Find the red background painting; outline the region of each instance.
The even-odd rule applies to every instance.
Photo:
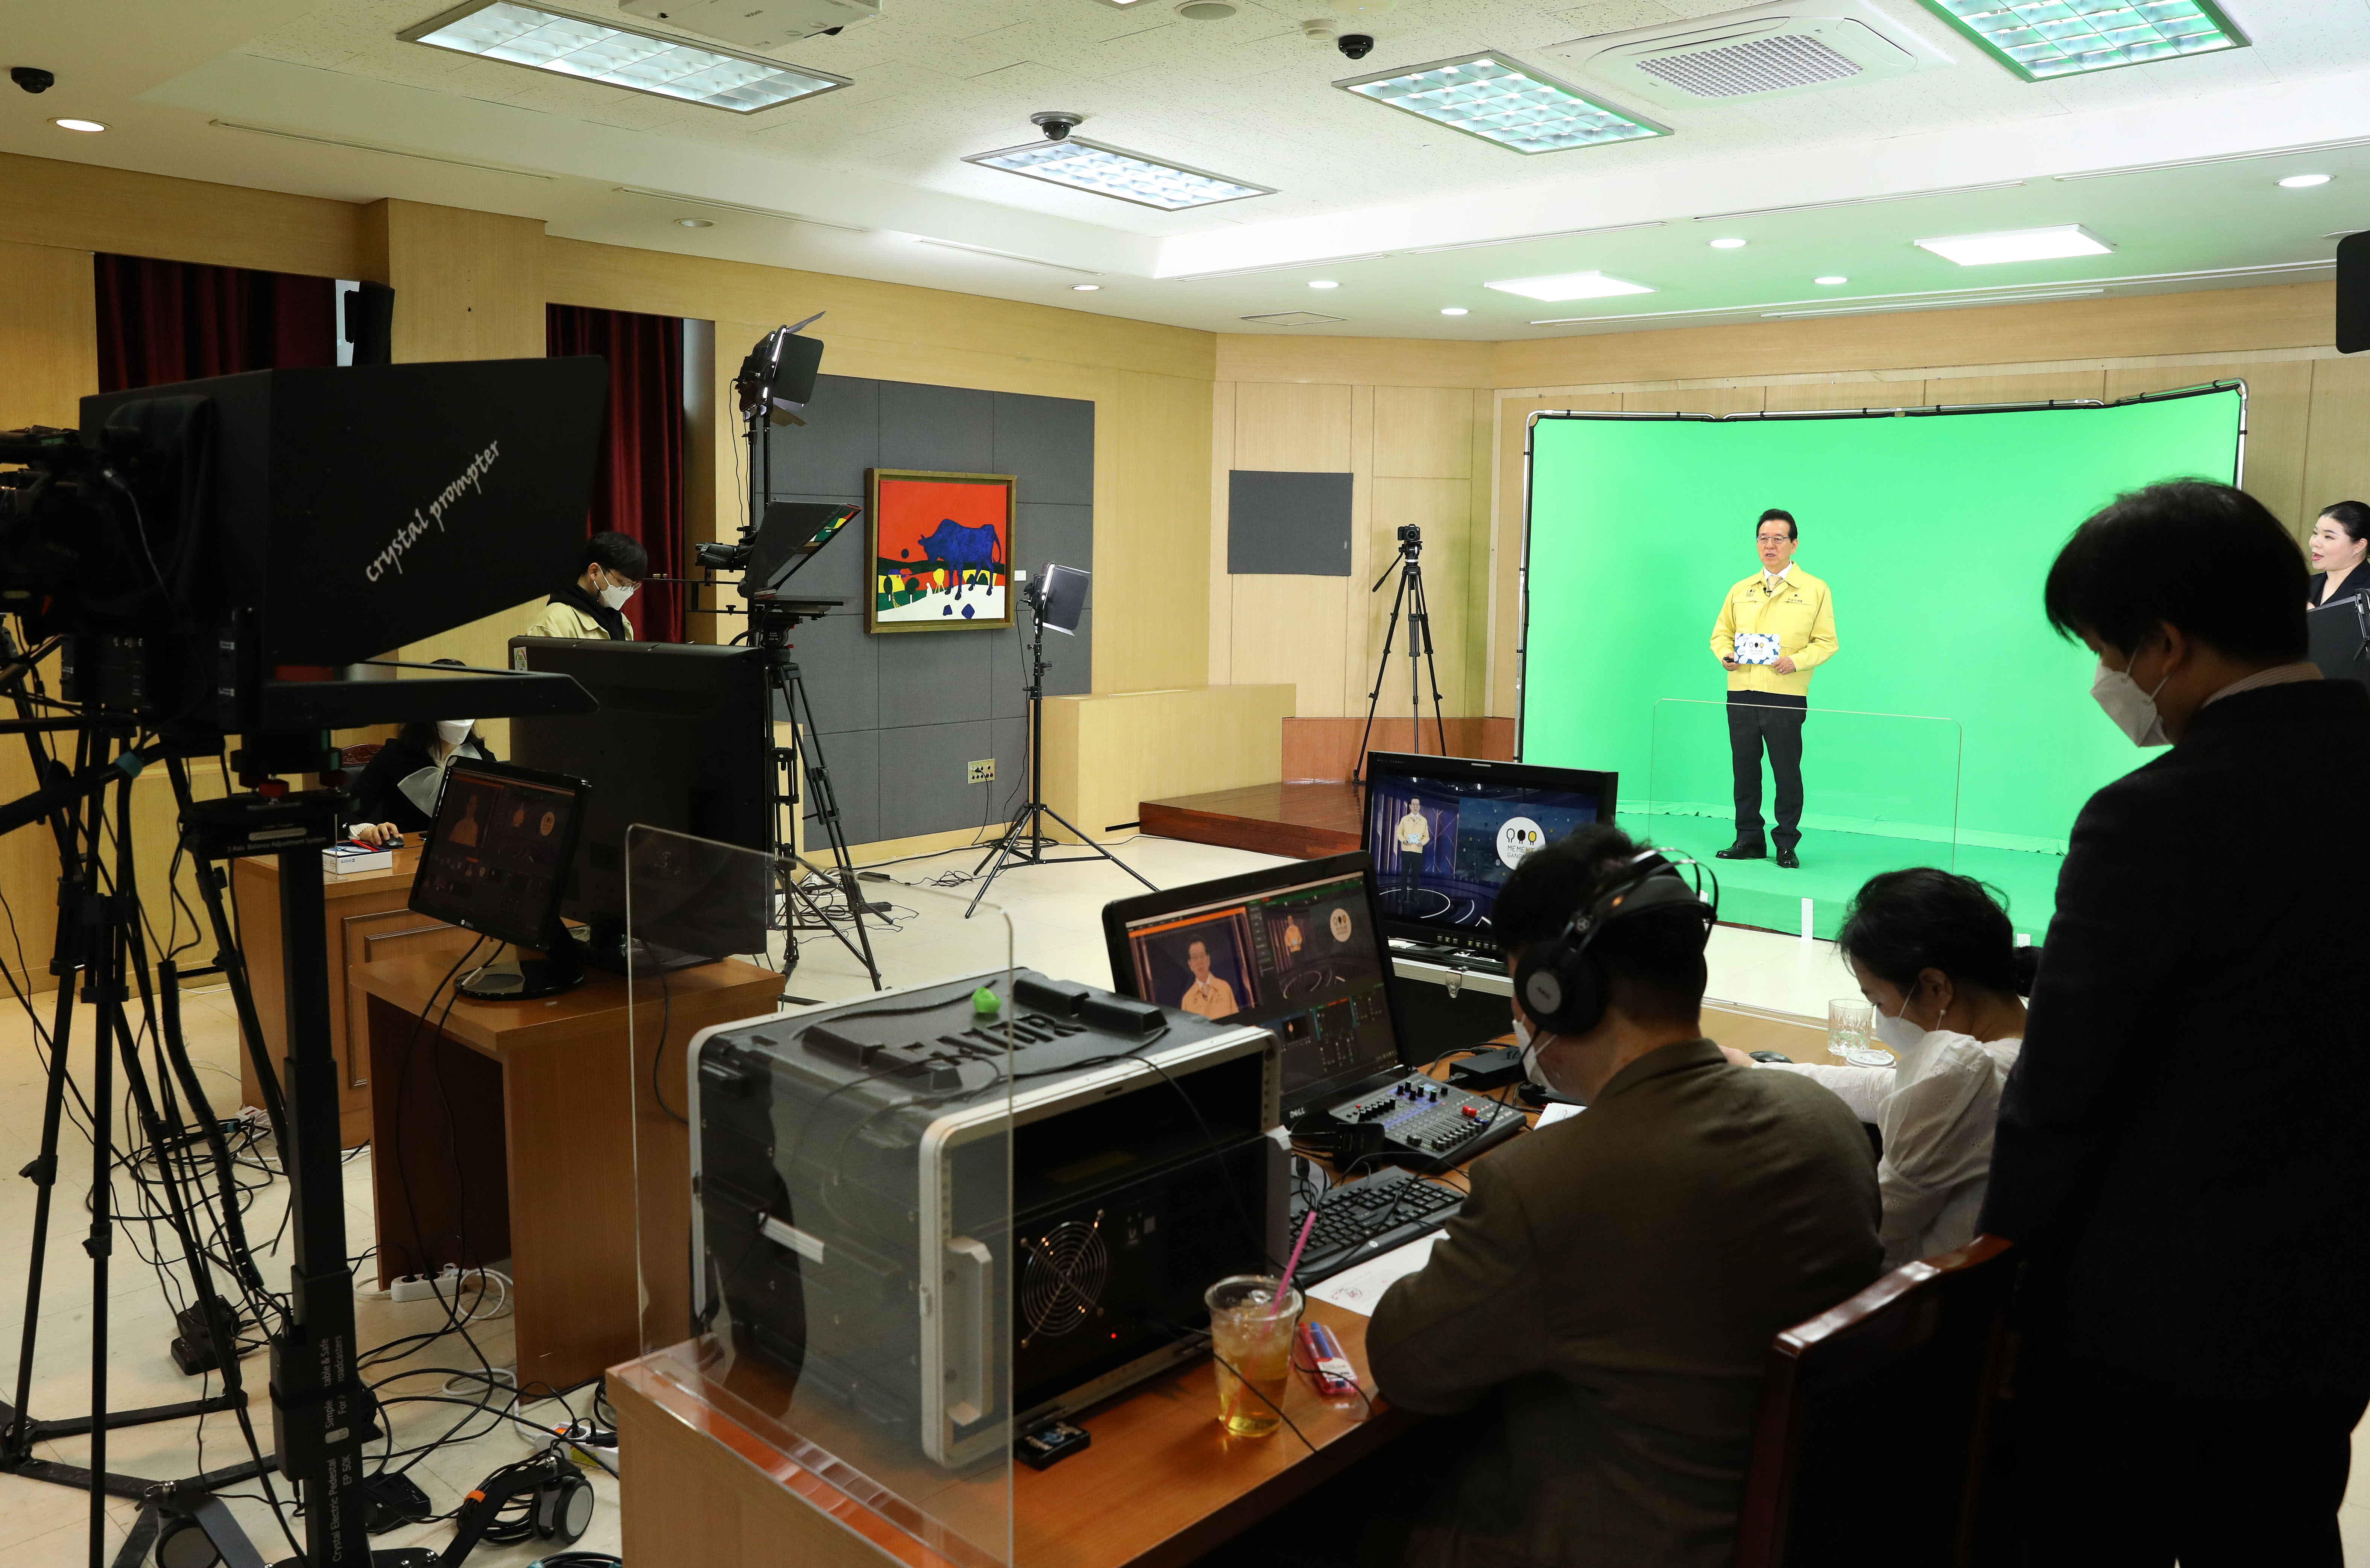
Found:
[[[1010,556],[1007,487],[1000,483],[973,483],[881,478],[878,483],[877,552],[881,561],[919,563],[926,555],[918,541],[948,518],[966,527],[993,526],[996,531],[998,559],[1008,564]]]

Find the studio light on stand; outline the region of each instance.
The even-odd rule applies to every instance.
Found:
[[[974,913],[995,878],[1010,864],[1045,865],[1105,859],[1148,888],[1158,891],[1152,883],[1043,802],[1041,775],[1043,678],[1048,667],[1043,655],[1043,634],[1048,628],[1075,638],[1087,608],[1090,572],[1073,567],[1050,563],[1037,582],[1018,584],[1032,621],[1026,696],[1028,709],[1028,754],[1025,764],[1029,798],[999,841],[973,873],[985,873],[965,916]],[[1054,857],[1045,851],[1061,842],[1042,830],[1048,818],[1068,831],[1089,854]]]

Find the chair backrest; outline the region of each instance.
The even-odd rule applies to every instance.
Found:
[[[1847,1302],[1776,1337],[1769,1354],[1740,1522],[1736,1568],[1891,1568],[1909,1563],[1953,1568],[1972,1561],[1993,1415],[2005,1370],[2006,1324],[2015,1266],[2008,1241],[1980,1236],[1963,1249],[1897,1268]]]
[[[341,753],[341,762],[344,767],[349,770],[359,768],[364,766],[383,749],[384,743],[371,742],[343,747]]]

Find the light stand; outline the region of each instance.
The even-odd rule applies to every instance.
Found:
[[[1041,791],[1043,679],[1048,667],[1043,655],[1043,637],[1047,625],[1046,582],[1026,584],[1021,595],[1030,614],[1032,627],[1026,699],[1028,707],[1028,753],[1025,768],[1030,796],[996,845],[973,873],[986,873],[965,913],[968,919],[975,911],[997,875],[1011,864],[1041,865],[1087,861],[1098,858],[1108,860],[1153,891],[1157,887],[1044,803]],[[1046,853],[1047,847],[1059,842],[1041,831],[1046,818],[1068,830],[1091,854],[1055,858]],[[1056,625],[1055,629],[1075,632],[1075,618],[1067,628]],[[1048,575],[1076,569],[1048,568]]]
[[[1396,571],[1399,580],[1369,700],[1369,709],[1352,775],[1353,786],[1363,786],[1364,767],[1380,695],[1404,607],[1408,622],[1407,654],[1409,660],[1412,751],[1421,755],[1421,676],[1429,676],[1440,755],[1448,755],[1426,597],[1420,559],[1422,544],[1420,526],[1407,524],[1398,528],[1398,564],[1378,577],[1369,593],[1375,594]]]

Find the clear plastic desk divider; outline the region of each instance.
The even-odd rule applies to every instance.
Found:
[[[930,889],[858,882],[882,990],[876,992],[851,940],[846,891],[823,882],[786,891],[772,856],[635,826],[627,842],[639,1309],[639,1359],[626,1370],[637,1389],[753,1458],[791,1495],[855,1534],[890,1562],[981,1568],[1012,1562],[1012,1326],[1013,933],[1004,910]],[[690,1004],[701,992],[765,981],[762,1003],[731,1022]]]

